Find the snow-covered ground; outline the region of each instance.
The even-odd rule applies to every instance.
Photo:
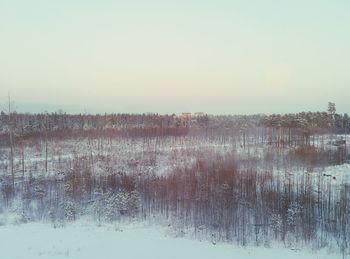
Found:
[[[192,258],[218,258],[223,259],[227,258],[234,259],[281,259],[324,259],[341,258],[340,254],[330,254],[326,251],[317,251],[317,253],[310,251],[291,250],[286,248],[240,247],[229,244],[213,244],[209,242],[202,242],[184,238],[175,238],[168,234],[165,228],[158,228],[147,226],[128,224],[122,227],[116,227],[112,225],[97,226],[91,222],[80,221],[73,224],[58,228],[53,228],[49,223],[31,223],[19,225],[13,225],[9,224],[0,227],[0,258],[5,259],[32,259],[36,258],[55,259],[61,258],[84,259],[112,259],[120,258],[124,259],[133,258],[151,259],[164,258]]]

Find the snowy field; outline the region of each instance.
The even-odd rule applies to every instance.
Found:
[[[316,253],[305,250],[301,251],[297,249],[293,250],[285,248],[245,247],[240,247],[228,244],[213,244],[209,242],[203,241],[202,242],[184,238],[175,238],[170,235],[166,228],[156,228],[148,226],[135,225],[129,224],[122,227],[116,227],[112,225],[97,226],[91,222],[79,221],[61,228],[53,228],[50,224],[38,223],[31,223],[20,225],[12,225],[10,224],[0,227],[0,258],[5,259],[33,259],[37,258],[54,259],[64,258],[81,259],[113,259],[120,258],[124,259],[133,258],[151,259],[164,258],[199,258],[203,259],[207,258],[232,259],[279,259],[283,257],[285,259],[326,259],[341,258],[340,254],[331,254],[323,250]]]

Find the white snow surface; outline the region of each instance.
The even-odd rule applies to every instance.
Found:
[[[270,248],[260,247],[241,247],[230,244],[221,243],[215,244],[205,241],[199,241],[186,238],[176,238],[170,235],[165,227],[156,227],[148,225],[134,224],[127,224],[122,226],[106,225],[99,226],[91,222],[80,221],[69,224],[64,227],[54,228],[49,223],[31,223],[19,225],[6,225],[0,226],[0,259],[28,259],[41,258],[50,259],[54,258],[91,259],[113,259],[120,258],[124,259],[133,258],[151,259],[165,258],[169,259],[174,258],[198,258],[203,259],[210,258],[227,259],[281,259],[325,259],[340,258],[340,254],[330,254],[326,251],[313,252],[309,250],[295,250],[279,247]]]

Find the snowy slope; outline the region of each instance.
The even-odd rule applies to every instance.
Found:
[[[153,227],[149,227],[126,225],[122,229],[116,228],[111,225],[98,227],[92,223],[84,223],[81,221],[62,228],[54,228],[48,224],[38,223],[31,223],[18,226],[14,225],[6,225],[0,227],[0,259],[25,259],[44,258],[50,259],[54,258],[91,259],[140,258],[147,259],[168,258],[166,259],[177,258],[199,258],[203,259],[210,258],[250,259],[254,258],[269,259],[292,259],[296,258],[301,259],[323,259],[342,258],[338,255],[329,254],[325,251],[320,251],[316,254],[309,251],[295,251],[285,248],[243,247],[239,247],[227,244],[218,244],[214,245],[208,242],[203,242],[182,238],[174,238],[166,235],[165,229],[157,229]]]

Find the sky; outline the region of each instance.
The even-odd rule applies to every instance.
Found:
[[[115,112],[141,113],[145,112],[168,113],[194,112],[198,111],[217,114],[283,113],[305,111],[326,111],[328,101],[335,102],[339,113],[350,112],[350,10],[350,1],[346,0],[274,0],[217,0],[213,1],[201,0],[151,0],[147,1],[135,0],[122,1],[114,0],[62,0],[58,1],[36,0],[0,0],[0,109],[5,108],[9,92],[18,111],[38,112],[62,110],[72,113],[88,112],[92,113]]]

